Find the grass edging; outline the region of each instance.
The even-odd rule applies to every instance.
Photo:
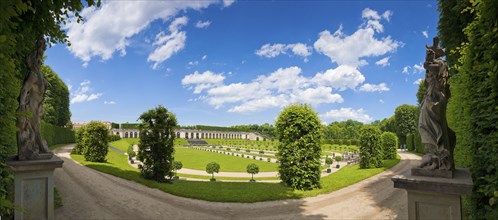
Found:
[[[353,184],[382,172],[394,166],[400,161],[399,155],[397,159],[384,161],[384,167],[371,169],[359,169],[359,165],[347,166],[332,174],[326,177],[321,178],[321,184],[322,188],[308,191],[293,190],[281,183],[267,183],[257,182],[253,183],[245,182],[215,182],[193,181],[176,180],[173,184],[161,183],[142,178],[139,171],[128,164],[126,156],[110,150],[107,158],[107,162],[102,163],[85,161],[83,155],[70,155],[74,160],[92,169],[125,179],[178,196],[209,201],[220,202],[232,202],[247,203],[309,197],[331,192]]]

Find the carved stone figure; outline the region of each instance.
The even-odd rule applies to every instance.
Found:
[[[18,154],[18,160],[24,160],[47,159],[53,155],[48,151],[47,143],[41,138],[40,124],[40,120],[42,112],[43,101],[47,83],[46,79],[41,74],[40,69],[42,62],[44,51],[46,47],[44,38],[41,37],[37,40],[35,49],[28,55],[27,60],[28,74],[24,81],[19,98],[19,104],[17,126],[18,130],[17,134]]]
[[[442,170],[453,171],[454,167],[453,152],[456,141],[455,133],[448,127],[446,117],[446,108],[450,94],[448,82],[448,68],[446,62],[440,58],[446,54],[441,48],[438,48],[439,38],[435,37],[432,47],[426,46],[426,58],[424,64],[426,70],[426,74],[424,84],[427,92],[421,104],[418,127],[419,132],[421,136],[422,142],[425,146],[426,153],[423,157],[420,166],[422,168],[432,170]]]

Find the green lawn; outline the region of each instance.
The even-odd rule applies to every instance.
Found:
[[[133,143],[134,143],[133,140],[129,140],[129,138],[127,139],[122,139],[117,141],[111,142],[108,144],[124,152],[127,152],[129,146]],[[138,143],[138,142],[139,141],[135,142]]]
[[[178,173],[177,175],[181,177],[189,178],[202,179],[208,180],[211,179],[211,176],[194,175],[188,174],[184,174]],[[249,176],[248,178],[242,177],[220,177],[215,175],[215,179],[220,180],[249,180],[250,178]],[[257,177],[257,173],[254,178],[256,180],[279,180],[279,177],[275,176],[276,177]]]
[[[185,139],[175,138],[174,143],[175,146],[179,146],[188,145],[188,143]],[[130,144],[137,144],[137,146],[139,142],[139,138],[124,138],[120,140],[125,141]]]
[[[258,182],[254,183],[244,182],[206,182],[177,180],[173,184],[159,183],[154,181],[141,178],[139,171],[128,164],[126,156],[110,150],[107,158],[107,162],[103,163],[91,162],[84,161],[84,157],[80,155],[71,155],[73,159],[84,165],[93,169],[142,184],[152,188],[156,188],[165,192],[179,196],[210,201],[225,202],[241,202],[245,203],[252,202],[277,200],[308,197],[331,192],[360,181],[383,171],[393,166],[399,162],[399,156],[397,159],[384,161],[384,167],[372,169],[359,169],[358,165],[344,167],[340,170],[328,176],[321,179],[321,187],[323,188],[307,191],[293,190],[280,183],[262,183]]]
[[[211,152],[208,152],[200,150],[196,150],[189,148],[175,148],[175,160],[182,162],[184,168],[194,169],[199,170],[206,170],[206,165],[210,162],[217,162],[220,166],[220,172],[246,172],[246,168],[248,164],[253,163],[257,164],[260,168],[260,172],[266,172],[277,171],[278,167],[278,164],[262,161],[233,156]]]

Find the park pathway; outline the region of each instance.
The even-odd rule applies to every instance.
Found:
[[[56,219],[250,219],[380,219],[407,218],[406,191],[393,188],[393,184],[390,179],[393,176],[409,169],[419,162],[420,157],[406,152],[399,152],[402,158],[401,162],[390,170],[355,184],[331,193],[310,198],[254,203],[249,204],[208,202],[174,196],[155,189],[149,188],[136,183],[99,172],[81,165],[70,159],[69,154],[70,145],[56,150],[55,153],[64,160],[64,168],[55,170],[55,183],[65,205],[55,211]]]

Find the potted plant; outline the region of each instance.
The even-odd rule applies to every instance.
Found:
[[[206,167],[206,171],[208,174],[212,174],[212,178],[209,180],[212,182],[216,182],[216,179],[214,177],[214,173],[218,173],[220,169],[220,165],[218,163],[214,162],[209,162],[211,163],[208,163]]]
[[[340,162],[342,159],[342,157],[340,156],[336,156],[335,159],[337,163],[336,168],[340,168],[339,160]]]
[[[179,176],[177,176],[177,171],[183,167],[182,163],[180,162],[182,161],[174,161],[172,165],[172,167],[175,173],[173,174],[175,174],[173,178],[174,179],[176,180],[179,179]]]
[[[333,162],[332,158],[326,157],[325,162],[329,167],[328,166],[327,173],[331,173],[331,169],[330,166]]]
[[[250,182],[256,182],[253,177],[255,173],[256,174],[259,173],[259,166],[253,163],[252,163],[247,166],[247,172],[251,174],[252,174],[252,176]]]

